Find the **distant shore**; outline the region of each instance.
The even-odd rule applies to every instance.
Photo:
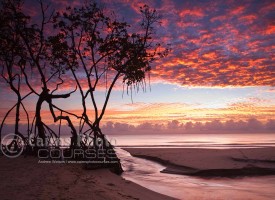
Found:
[[[164,173],[179,174],[207,177],[223,177],[246,176],[271,175],[275,175],[275,147],[269,147],[267,148],[255,148],[233,149],[212,149],[190,148],[122,148],[135,156],[155,161],[167,166],[162,172]]]
[[[78,199],[105,200],[109,199],[116,200],[139,200],[153,200],[157,199],[162,200],[172,200],[173,198],[154,192],[130,181],[128,181],[117,175],[112,173],[108,169],[90,170],[84,170],[81,164],[54,164],[38,163],[38,159],[30,156],[25,158],[22,156],[18,158],[11,159],[1,156],[0,157],[0,196],[1,200],[17,199],[24,200],[64,199]]]

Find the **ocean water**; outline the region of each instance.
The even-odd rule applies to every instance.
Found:
[[[239,148],[262,147],[275,147],[275,133],[253,133],[249,134],[247,133],[223,134],[211,133],[209,134],[171,134],[167,135],[159,134],[161,135],[154,134],[132,135],[134,134],[125,135],[115,134],[111,135],[107,135],[107,137],[114,146],[121,147],[150,147],[154,148],[161,147],[172,148],[176,147],[191,148]]]

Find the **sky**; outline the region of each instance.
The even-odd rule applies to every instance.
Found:
[[[147,86],[146,91],[133,92],[132,96],[123,91],[120,83],[115,89],[112,94],[103,123],[106,128],[108,124],[115,128],[114,123],[139,127],[145,124],[167,126],[173,121],[181,128],[188,122],[199,123],[220,122],[224,124],[230,120],[236,122],[244,121],[248,124],[253,119],[262,124],[272,123],[275,130],[275,43],[275,2],[271,0],[217,1],[179,0],[153,0],[145,1],[131,0],[99,1],[109,11],[114,11],[116,17],[134,25],[138,22],[139,10],[140,6],[147,4],[158,11],[162,17],[162,24],[156,27],[157,40],[170,45],[171,51],[167,57],[154,63]],[[0,101],[0,119],[2,119],[5,113],[16,101],[15,96],[5,88],[5,84],[1,78]],[[80,114],[79,94],[73,94],[67,102],[55,102],[64,108]],[[51,8],[58,10],[70,5],[80,5],[81,1],[61,1],[51,2]],[[33,15],[37,15],[35,1],[26,1],[26,10]],[[99,101],[105,97],[106,92],[100,89],[96,94]],[[36,97],[31,97],[24,102],[31,107]],[[46,107],[43,112],[48,123],[53,123],[53,119],[47,118],[48,111]],[[66,89],[74,88],[70,85]]]

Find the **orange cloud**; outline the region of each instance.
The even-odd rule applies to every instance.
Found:
[[[238,120],[246,120],[250,118],[255,117],[260,120],[264,122],[268,121],[270,119],[274,119],[275,105],[264,106],[264,104],[267,100],[260,99],[256,98],[252,98],[247,102],[241,102],[230,104],[226,107],[218,108],[200,108],[199,105],[193,105],[178,103],[163,103],[147,104],[141,103],[137,105],[133,104],[133,106],[129,105],[124,106],[128,109],[123,110],[109,109],[104,119],[105,122],[109,121],[116,122],[126,123],[135,125],[147,122],[154,123],[165,123],[169,120],[177,120],[181,122],[191,121],[195,122],[198,121],[202,122],[211,121],[214,119],[218,119],[222,121],[231,120],[231,119]]]
[[[187,8],[188,9],[185,9],[179,12],[179,16],[182,17],[184,17],[188,15],[195,17],[203,17],[204,15],[204,11],[203,13],[202,9],[195,9],[191,10]]]

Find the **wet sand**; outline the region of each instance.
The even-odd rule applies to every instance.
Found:
[[[29,156],[25,158],[21,157],[13,159],[6,158],[2,156],[0,158],[0,200],[19,199],[37,200],[48,199],[78,199],[105,200],[109,199],[116,200],[129,200],[133,199],[138,200],[153,200],[157,199],[162,200],[168,200],[173,198],[154,192],[132,182],[128,181],[106,169],[94,170],[84,170],[82,164],[39,164],[37,159]]]
[[[267,175],[275,175],[275,148],[270,147],[268,148],[258,148],[236,149],[217,149],[183,148],[122,148],[129,152],[134,156],[148,159],[156,161],[165,165],[166,167],[163,172],[167,173],[191,175],[202,176],[223,176],[227,177],[236,176],[244,176]]]

